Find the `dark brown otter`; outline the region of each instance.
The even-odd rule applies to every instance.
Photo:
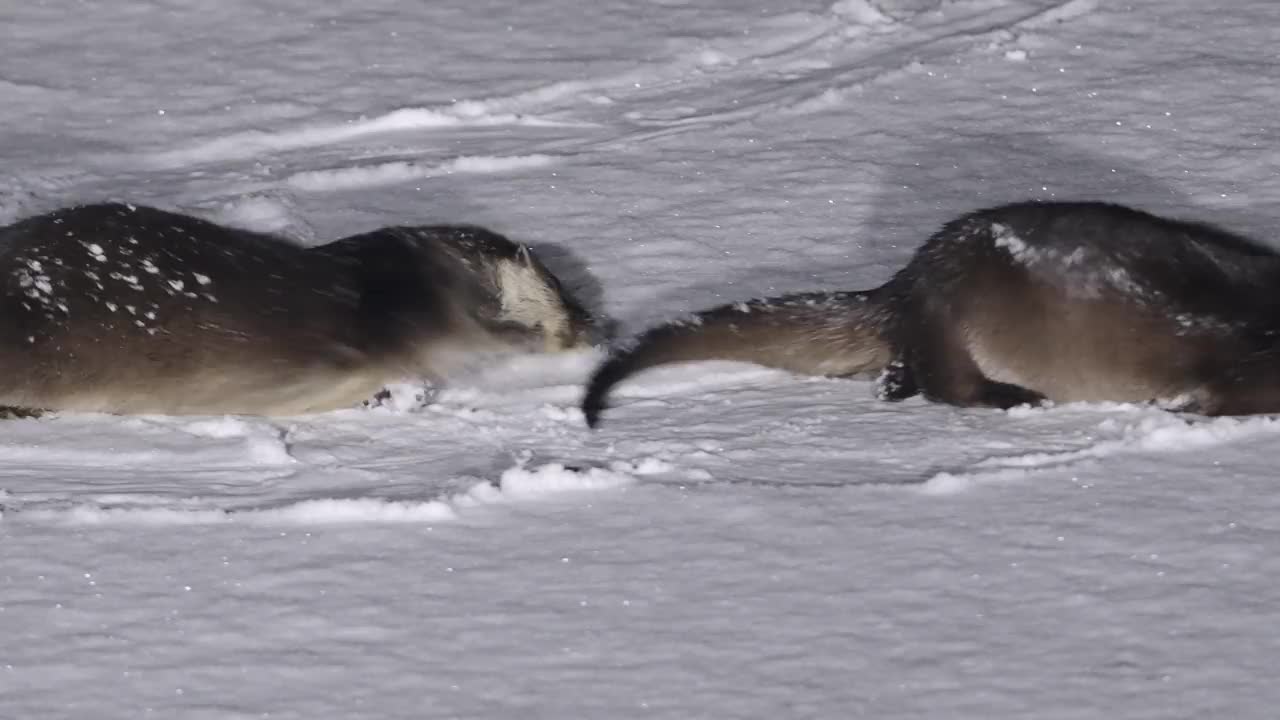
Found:
[[[611,386],[640,370],[667,363],[716,359],[745,361],[807,374],[845,376],[880,374],[879,395],[893,401],[921,393],[932,400],[964,406],[1007,407],[1043,401],[1163,402],[1169,407],[1212,415],[1280,412],[1280,253],[1210,225],[1169,219],[1117,205],[1091,202],[1029,202],[976,211],[944,225],[887,284],[870,291],[800,294],[722,306],[647,331],[613,351],[589,381],[582,407],[589,426],[597,424]]]
[[[352,406],[376,393],[386,382],[408,377],[444,378],[462,360],[479,352],[514,350],[552,351],[585,345],[590,317],[528,249],[488,230],[466,226],[390,227],[309,248],[276,236],[223,226],[190,216],[147,207],[112,203],[78,206],[19,221],[0,230],[0,405],[18,408],[129,413],[205,413],[296,414]]]

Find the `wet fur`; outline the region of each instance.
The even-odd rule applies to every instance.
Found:
[[[1210,225],[1163,218],[1126,207],[1102,203],[1022,203],[973,212],[945,225],[882,287],[860,294],[866,302],[851,306],[819,302],[782,314],[774,309],[786,297],[709,310],[700,317],[728,319],[734,307],[756,308],[735,316],[729,333],[724,320],[696,325],[676,323],[655,328],[612,353],[590,380],[582,406],[589,425],[597,424],[610,387],[635,372],[667,362],[720,359],[743,360],[808,374],[839,375],[882,373],[880,396],[894,401],[922,393],[931,400],[965,406],[1007,407],[1044,401],[1162,402],[1170,407],[1212,415],[1280,412],[1280,253]],[[806,335],[803,327],[833,328],[834,334]],[[799,297],[832,298],[859,294],[831,293]]]
[[[308,249],[272,235],[227,227],[193,217],[147,207],[111,203],[68,208],[0,228],[0,404],[20,408],[128,413],[238,413],[272,415],[314,412],[352,406],[378,392],[385,382],[407,377],[440,379],[476,353],[503,351],[551,351],[585,345],[591,319],[528,249],[484,229],[466,226],[388,227]]]

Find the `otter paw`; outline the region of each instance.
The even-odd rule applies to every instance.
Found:
[[[901,360],[894,360],[887,365],[875,381],[875,394],[878,399],[893,402],[901,401],[917,395],[920,391],[910,370]]]

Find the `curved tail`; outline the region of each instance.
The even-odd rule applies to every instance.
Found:
[[[673,363],[714,360],[744,361],[807,375],[844,376],[878,372],[890,362],[891,354],[885,334],[891,314],[881,289],[867,291],[802,293],[724,305],[647,330],[628,343],[615,349],[589,380],[581,407],[589,427],[596,427],[611,388],[626,377],[652,367]]]

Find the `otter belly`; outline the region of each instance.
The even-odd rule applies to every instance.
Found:
[[[1087,401],[1142,402],[1171,399],[1196,389],[1203,379],[1200,372],[1215,347],[1220,348],[1223,338],[1191,333],[1174,319],[1128,303],[1100,299],[1041,304],[1005,304],[1001,309],[990,309],[966,323],[965,341],[972,360],[987,378],[1024,387],[1059,402]]]
[[[182,414],[234,414],[285,415],[319,412],[355,406],[375,394],[392,375],[372,368],[339,369],[310,366],[259,365],[249,357],[236,364],[218,364],[148,373],[143,358],[132,358],[125,347],[102,351],[96,358],[65,359],[55,367],[5,353],[0,362],[0,371],[5,378],[0,388],[0,405],[84,412]],[[124,367],[130,359],[140,360],[135,370]]]

